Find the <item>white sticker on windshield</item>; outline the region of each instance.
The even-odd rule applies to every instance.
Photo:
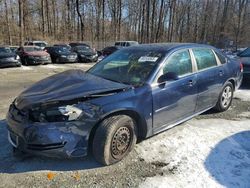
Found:
[[[158,58],[159,57],[151,57],[147,56],[143,56],[139,58],[138,61],[139,62],[156,62]]]

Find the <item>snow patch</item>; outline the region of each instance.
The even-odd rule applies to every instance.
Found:
[[[242,132],[250,129],[250,120],[238,121],[232,121],[220,119],[209,119],[197,120],[193,119],[182,125],[153,137],[143,142],[136,147],[139,156],[149,163],[160,161],[169,164],[161,169],[165,172],[163,176],[149,177],[139,187],[220,187],[224,186],[229,187],[250,187],[250,148],[242,147],[249,143],[250,137],[250,131],[249,131],[249,139],[240,139]],[[240,138],[235,139],[234,135],[238,133]]]
[[[246,112],[244,112],[238,115],[241,117],[249,118],[250,116],[250,111]]]
[[[20,69],[25,70],[33,70],[33,68],[26,66],[21,66]],[[18,67],[18,69],[19,69],[19,68]]]
[[[241,99],[243,101],[250,101],[250,90],[246,90],[241,89],[237,90],[234,94],[234,97],[237,98]]]
[[[64,66],[58,65],[54,65],[48,64],[50,65],[43,65],[39,67],[44,68],[53,69],[62,68],[67,68]]]

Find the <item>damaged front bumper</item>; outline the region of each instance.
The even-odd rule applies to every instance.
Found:
[[[76,157],[82,157],[87,155],[88,151],[88,145],[90,133],[95,123],[86,121],[57,122],[39,123],[41,122],[30,122],[27,118],[27,114],[19,110],[12,104],[7,115],[7,121],[9,133],[8,137],[9,141],[12,145],[20,150],[28,153],[46,156],[51,157],[61,157],[65,158]]]

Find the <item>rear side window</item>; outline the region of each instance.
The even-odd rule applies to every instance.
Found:
[[[198,70],[202,70],[210,67],[217,66],[217,62],[213,52],[211,49],[194,49],[191,51],[193,51],[196,61],[198,69]]]
[[[186,51],[177,52],[175,53],[171,56],[168,59],[164,67],[163,68],[163,74],[167,73],[168,72],[173,72],[177,73],[178,76],[184,75],[190,73],[192,73],[192,62],[188,50],[184,50]]]
[[[221,63],[221,64],[225,64],[226,62],[226,57],[221,54],[220,53],[215,51],[215,52]]]

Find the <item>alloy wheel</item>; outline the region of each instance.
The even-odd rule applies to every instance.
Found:
[[[226,86],[223,91],[221,98],[221,103],[224,108],[226,108],[230,105],[232,98],[233,94],[232,89],[230,86]]]

